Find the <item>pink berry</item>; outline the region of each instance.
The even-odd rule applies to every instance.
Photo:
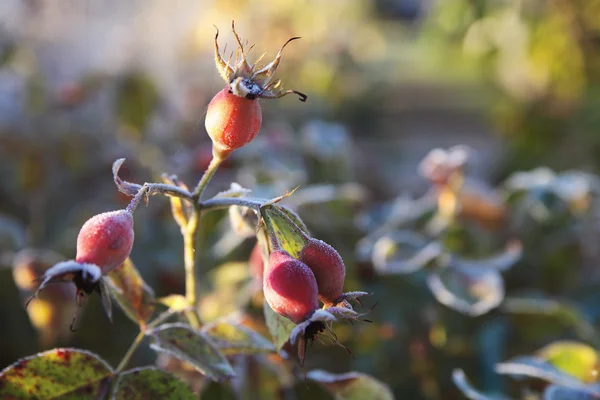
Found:
[[[269,264],[265,273],[263,283],[264,294],[267,302],[274,311],[283,316],[298,324],[309,318],[315,310],[319,309],[317,283],[313,274],[309,268],[302,262],[294,258],[282,249],[271,253],[269,260]]]
[[[298,259],[311,269],[316,279],[318,289],[319,299],[326,305],[330,306],[335,304],[336,300],[339,300],[342,295],[345,276],[345,266],[341,257],[337,251],[330,245],[318,239],[310,238],[302,249]]]
[[[85,263],[94,264],[101,268],[102,274],[106,274],[111,270],[119,266],[126,260],[130,253],[132,248],[134,239],[133,222],[133,218],[131,213],[125,210],[118,210],[99,214],[91,218],[82,226],[77,239],[77,248],[76,261],[79,263]]]

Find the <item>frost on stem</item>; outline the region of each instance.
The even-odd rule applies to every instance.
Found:
[[[226,81],[229,86],[229,92],[237,96],[252,100],[259,98],[272,99],[280,98],[292,93],[298,95],[299,100],[305,102],[308,97],[304,94],[295,90],[283,90],[281,87],[282,83],[279,79],[273,81],[273,77],[280,63],[283,50],[289,42],[299,39],[301,37],[292,37],[281,47],[273,61],[258,68],[258,64],[266,53],[260,56],[254,64],[250,66],[247,59],[247,53],[253,46],[246,50],[242,41],[236,31],[234,23],[232,20],[232,30],[236,39],[238,46],[236,53],[236,63],[232,67],[231,62],[232,54],[226,62],[221,55],[218,43],[219,30],[216,26],[215,45],[215,61],[217,69],[222,78]]]
[[[146,183],[142,185],[122,180],[119,176],[119,172],[122,165],[125,161],[125,157],[117,160],[113,163],[112,169],[113,175],[113,179],[119,191],[129,196],[134,196],[139,195],[140,197],[136,200],[135,196],[128,208],[133,212],[141,200],[143,194],[146,202],[147,202],[150,196],[160,193],[171,196],[192,200],[192,194],[184,187],[169,184],[155,183]]]

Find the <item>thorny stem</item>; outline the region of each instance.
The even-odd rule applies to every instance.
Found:
[[[117,374],[123,371],[129,362],[135,351],[138,347],[143,339],[145,335],[145,331],[141,330],[136,337],[119,364],[115,371]]]

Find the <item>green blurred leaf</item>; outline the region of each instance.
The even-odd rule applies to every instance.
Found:
[[[561,371],[575,377],[584,382],[593,382],[597,380],[598,353],[591,347],[582,343],[569,341],[556,341],[538,351],[537,355]]]
[[[115,391],[113,395],[113,400],[129,400],[164,399],[181,400],[198,398],[183,382],[176,377],[168,373],[152,367],[145,367],[130,370],[120,374],[119,378],[115,387]]]
[[[171,310],[176,311],[180,311],[184,310],[189,307],[189,303],[185,297],[185,296],[174,294],[161,298],[157,299],[157,303],[158,302],[166,306]]]
[[[388,386],[372,377],[363,373],[355,372],[351,372],[340,374],[334,374],[321,370],[312,370],[307,373],[307,378],[321,384],[339,400],[360,400],[364,399],[379,400],[393,400],[394,396]]]
[[[69,398],[78,399],[95,399],[107,389],[108,380],[113,374],[111,367],[103,360],[96,355],[87,351],[69,348],[57,348],[21,360],[8,367],[0,373],[0,399],[65,399]]]
[[[227,318],[218,320],[206,325],[202,328],[202,332],[208,334],[213,342],[221,351],[224,355],[247,354],[254,354],[275,351],[275,346],[269,341],[258,333],[247,327]]]
[[[158,103],[159,97],[156,87],[150,78],[142,74],[131,74],[127,76],[122,80],[118,89],[116,108],[120,122],[123,124],[141,131],[145,128],[149,116],[153,115],[154,110]]]
[[[121,307],[127,316],[140,325],[144,326],[153,313],[155,308],[155,298],[154,291],[146,284],[133,263],[128,257],[124,264],[111,271],[105,280],[112,295]]]
[[[280,350],[289,339],[292,331],[296,326],[293,322],[273,311],[266,301],[263,303],[263,309],[266,323],[277,350]]]
[[[207,335],[181,323],[174,323],[172,324],[164,324],[155,329],[151,330],[147,334],[153,337],[155,342],[150,345],[152,349],[160,353],[166,353],[175,357],[192,365],[206,376],[214,380],[220,381],[226,379],[235,375],[231,366],[227,360],[214,345]]]

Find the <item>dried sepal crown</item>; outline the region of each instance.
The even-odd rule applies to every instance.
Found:
[[[216,26],[215,45],[215,62],[220,75],[229,84],[230,92],[237,96],[253,100],[259,98],[274,99],[282,97],[292,93],[297,94],[302,102],[306,101],[307,96],[304,94],[295,90],[284,90],[281,88],[282,82],[278,79],[273,81],[273,77],[280,63],[282,52],[286,45],[292,41],[301,37],[292,37],[281,47],[273,61],[259,68],[258,64],[266,53],[262,54],[253,65],[248,64],[247,55],[252,46],[245,51],[245,46],[236,31],[234,23],[232,21],[232,30],[236,39],[238,46],[235,59],[235,63],[232,67],[231,60],[234,54],[232,53],[226,62],[221,54],[218,43],[219,30]]]

